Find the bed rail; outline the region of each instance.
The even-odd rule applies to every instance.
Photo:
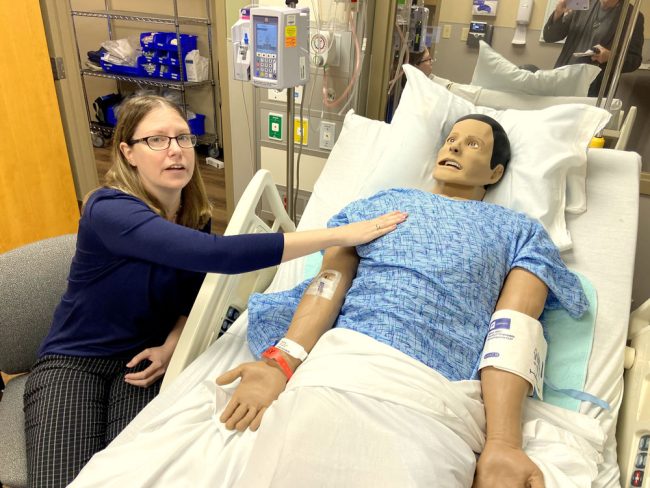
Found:
[[[650,322],[650,298],[631,314],[628,338],[630,345],[626,349],[625,370],[625,387],[623,401],[619,414],[617,430],[617,442],[618,458],[621,474],[621,483],[623,488],[632,487],[650,487],[650,473],[646,473],[650,467]]]
[[[247,307],[248,298],[251,293],[264,291],[270,284],[278,267],[272,267],[261,270],[237,275],[207,274],[191,311],[165,375],[161,389],[165,389],[168,384],[199,355],[209,347],[236,319]],[[247,186],[231,218],[224,235],[232,235],[248,233],[262,233],[295,230],[295,226],[287,214],[270,172],[266,170],[259,170]],[[270,226],[256,215],[256,211],[263,198],[275,221]]]

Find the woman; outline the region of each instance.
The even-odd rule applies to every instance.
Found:
[[[147,95],[130,98],[122,105],[113,140],[113,166],[108,173],[106,185],[92,193],[85,202],[79,226],[76,252],[71,267],[67,290],[55,312],[51,329],[40,349],[38,358],[27,383],[24,397],[29,486],[66,486],[95,452],[106,446],[159,391],[160,383],[180,335],[205,272],[240,273],[275,265],[331,246],[348,246],[364,243],[388,233],[407,217],[399,211],[343,228],[283,234],[258,234],[223,237],[210,234],[210,207],[199,172],[195,170],[195,136],[191,134],[180,108],[164,98]]]

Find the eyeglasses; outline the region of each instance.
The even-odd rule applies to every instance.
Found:
[[[172,139],[176,140],[179,147],[184,148],[191,148],[197,145],[197,136],[193,134],[180,134],[179,136],[173,137],[158,135],[151,136],[143,138],[131,140],[128,145],[133,145],[144,141],[150,149],[158,151],[167,149],[170,147]]]
[[[421,60],[419,64],[422,64],[432,62],[432,58],[430,57],[428,58],[424,58],[426,59]]]

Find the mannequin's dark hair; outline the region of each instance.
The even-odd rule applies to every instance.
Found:
[[[464,120],[475,120],[486,123],[492,128],[493,140],[493,147],[490,165],[493,170],[499,164],[503,165],[505,170],[511,158],[510,144],[507,134],[501,125],[495,120],[487,115],[479,114],[470,114],[457,119],[454,125]]]

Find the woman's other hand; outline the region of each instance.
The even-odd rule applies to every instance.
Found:
[[[164,346],[147,348],[132,358],[126,366],[130,368],[134,367],[144,360],[148,360],[150,363],[145,369],[139,372],[125,374],[124,381],[132,385],[145,388],[151,385],[164,375],[169,364],[174,348],[167,345],[162,345]]]
[[[264,413],[271,403],[277,399],[280,394],[285,388],[287,380],[283,372],[277,367],[264,361],[258,361],[243,364],[223,374],[216,379],[216,383],[221,386],[231,383],[241,377],[241,381],[220,417],[220,421],[224,423],[227,429],[232,430],[236,429],[241,432],[250,427],[251,431],[256,431],[260,426]]]
[[[398,225],[405,221],[408,216],[407,212],[393,211],[371,220],[361,221],[336,228],[341,247],[349,247],[364,244],[387,234],[396,229]]]

